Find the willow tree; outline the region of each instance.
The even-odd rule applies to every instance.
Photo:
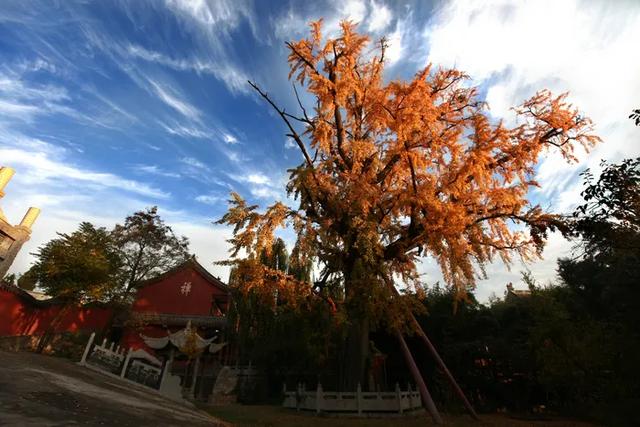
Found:
[[[485,265],[498,257],[508,264],[515,255],[529,260],[540,255],[547,233],[559,225],[559,218],[528,202],[528,190],[537,184],[533,177],[540,154],[561,156],[571,163],[576,145],[588,149],[600,140],[592,134],[592,123],[564,100],[566,95],[555,97],[544,90],[514,109],[519,121],[514,127],[493,121],[487,114],[487,107],[464,73],[453,69],[424,68],[409,81],[384,81],[385,40],[370,45],[368,37],[357,32],[354,24],[343,21],[339,37],[323,39],[320,21],[311,24],[310,37],[288,44],[289,78],[308,91],[316,104],[309,108],[298,97],[299,113],[288,113],[255,83],[249,83],[279,116],[302,155],[302,163],[291,170],[286,190],[300,201],[296,209],[277,201],[262,213],[234,193],[230,209],[219,222],[235,226],[231,262],[243,267],[246,289],[277,287],[279,292],[289,295],[308,294],[313,291],[286,275],[256,266],[260,251],[270,247],[276,228],[291,225],[297,234],[296,251],[303,258],[313,259],[322,270],[319,286],[328,278],[341,284],[343,299],[334,303],[348,318],[347,353],[351,387],[363,377],[371,327],[378,324],[398,331],[410,324],[411,308],[396,292],[395,284],[421,289],[417,264],[423,257],[435,257],[449,286],[461,292],[472,286]],[[264,292],[272,296],[273,288]]]

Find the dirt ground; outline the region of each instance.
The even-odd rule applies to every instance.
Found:
[[[231,405],[222,407],[205,407],[205,409],[219,418],[235,426],[268,427],[390,427],[422,427],[435,425],[426,413],[400,417],[378,418],[350,418],[321,415],[317,416],[311,412],[298,412],[280,407],[273,406],[253,405],[249,406],[241,405]],[[454,415],[442,414],[446,427],[529,427],[593,427],[594,424],[565,419],[531,420],[516,419],[505,415],[480,415],[480,421],[476,422],[466,415]]]
[[[0,351],[0,426],[70,426],[74,425],[93,426],[115,426],[119,427],[138,426],[209,426],[224,425],[226,424],[198,409],[185,406],[133,385],[96,373],[67,360],[25,352],[15,353]]]
[[[68,360],[25,352],[15,353],[0,351],[0,426],[28,427],[33,426],[114,426],[118,427],[143,426],[244,426],[364,427],[387,427],[396,426],[407,427],[433,425],[425,414],[400,418],[369,418],[365,419],[318,416],[312,413],[300,413],[275,406],[252,406],[232,405],[221,407],[204,406],[200,409],[187,407],[144,389],[95,372],[79,366]],[[482,415],[479,423],[465,416],[443,415],[447,426],[528,426],[543,427],[577,426],[586,427],[592,424],[567,420],[525,421],[498,415]]]

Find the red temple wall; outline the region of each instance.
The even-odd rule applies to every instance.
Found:
[[[24,331],[28,330],[35,317],[31,307],[25,304],[21,298],[13,293],[0,288],[0,336],[5,336],[24,335]]]
[[[0,336],[33,335],[41,335],[50,327],[51,323],[61,311],[66,310],[54,329],[53,333],[70,332],[81,332],[102,331],[108,324],[114,312],[110,309],[93,305],[83,306],[74,306],[66,308],[61,304],[37,306],[12,292],[0,288]]]
[[[133,304],[132,311],[141,312],[166,313],[188,315],[211,315],[213,297],[226,301],[227,297],[226,291],[214,286],[198,272],[192,268],[185,268],[158,282],[142,288],[138,291],[135,303]],[[191,284],[189,292],[184,294],[181,289],[187,281]]]
[[[49,327],[61,310],[66,310],[53,332],[83,332],[102,331],[108,326],[113,314],[111,309],[94,305],[66,307],[60,304],[43,304],[34,301],[27,296],[0,287],[0,336],[33,335],[42,335]],[[193,267],[187,266],[158,281],[142,288],[138,292],[132,308],[133,312],[144,312],[201,316],[218,315],[212,300],[217,299],[220,305],[227,305],[228,293],[225,289],[216,286],[206,277]],[[121,342],[125,347],[138,348],[146,347],[139,334],[157,337],[166,336],[166,328],[156,325],[148,325],[140,331],[128,327],[124,330]],[[190,283],[189,292],[183,292],[183,285]]]

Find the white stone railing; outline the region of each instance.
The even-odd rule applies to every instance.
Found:
[[[86,346],[80,364],[85,365],[89,364],[93,366],[121,377],[130,379],[135,382],[155,388],[159,388],[159,382],[162,375],[162,363],[154,357],[142,350],[138,350],[134,351],[118,346],[113,342],[108,346],[106,337],[101,344],[94,344],[95,332],[92,333]],[[146,363],[141,361],[146,359]],[[131,360],[138,358],[140,360]]]
[[[406,391],[402,391],[397,383],[394,392],[362,392],[359,384],[356,392],[324,392],[320,383],[315,391],[306,391],[304,386],[299,384],[297,390],[291,391],[284,390],[284,407],[299,410],[310,410],[320,412],[351,413],[361,415],[369,413],[401,413],[417,410],[422,407],[419,391],[412,391],[410,385]]]
[[[108,347],[106,337],[101,344],[93,344],[95,337],[95,331],[90,337],[81,360],[79,364],[85,364],[89,363],[102,369],[115,374],[120,374],[127,355],[125,349],[115,345],[112,341]]]

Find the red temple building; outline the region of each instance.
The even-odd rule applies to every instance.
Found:
[[[231,300],[228,286],[212,275],[193,258],[183,264],[143,284],[138,291],[127,320],[123,325],[121,345],[135,350],[141,348],[170,363],[170,373],[181,377],[182,388],[187,389],[192,398],[207,400],[212,392],[215,380],[222,366],[228,364],[231,359],[231,350],[226,345],[225,338],[226,314]]]
[[[211,394],[216,377],[223,365],[228,365],[232,360],[232,351],[226,344],[226,316],[230,301],[230,293],[226,284],[211,274],[192,257],[182,264],[142,284],[139,288],[131,307],[123,313],[114,311],[110,306],[100,303],[95,303],[70,307],[55,299],[37,300],[30,293],[12,285],[0,283],[0,337],[33,338],[47,333],[68,333],[88,335],[92,332],[117,342],[124,348],[135,350],[142,349],[154,356],[169,363],[171,373],[180,377],[182,386],[191,397],[204,400]],[[64,309],[63,316],[56,316]]]
[[[165,273],[142,284],[138,291],[123,332],[121,343],[126,347],[153,350],[144,342],[143,336],[154,338],[166,337],[170,333],[183,329],[190,323],[193,328],[204,334],[203,338],[208,338],[212,334],[219,334],[226,324],[226,314],[230,298],[227,285],[212,275],[193,258],[183,264]]]

